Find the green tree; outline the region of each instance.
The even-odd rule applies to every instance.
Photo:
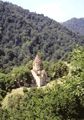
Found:
[[[52,75],[53,78],[57,78],[67,75],[69,71],[68,68],[68,66],[64,63],[60,61],[58,63],[54,64],[52,69],[53,73],[53,77]]]
[[[32,79],[32,74],[30,70],[26,67],[24,66],[19,66],[21,67],[17,67],[13,68],[12,73],[11,71],[14,81],[15,79],[18,84],[20,87],[20,83],[21,81],[26,82],[30,84]]]
[[[6,97],[5,96],[7,92],[10,92],[14,87],[15,89],[14,80],[12,78],[11,74],[10,73],[8,74],[0,73],[0,98]]]
[[[49,77],[52,77],[52,69],[49,62],[45,61],[43,61],[43,69],[46,70],[47,73]]]
[[[27,67],[31,70],[33,67],[33,61],[32,60],[30,61],[26,64],[26,68]]]

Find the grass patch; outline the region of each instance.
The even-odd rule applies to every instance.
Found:
[[[3,100],[2,103],[2,107],[6,107],[5,106],[7,107],[8,99],[8,97],[15,94],[19,94],[24,95],[23,88],[22,87],[20,88],[14,89],[10,92],[12,93],[7,93],[7,94]],[[29,90],[31,88],[26,88]]]

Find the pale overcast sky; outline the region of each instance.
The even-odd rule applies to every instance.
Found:
[[[3,1],[7,1],[22,7],[26,9],[30,10],[30,12],[34,12],[38,13],[42,14],[40,13],[44,14],[44,15],[49,17],[59,22],[62,22],[70,19],[74,17],[78,18],[82,18],[80,17],[84,18],[84,0],[1,0]]]

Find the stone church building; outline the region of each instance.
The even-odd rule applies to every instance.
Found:
[[[38,54],[37,54],[33,62],[33,69],[31,71],[34,79],[33,83],[34,82],[38,87],[46,85],[45,84],[45,83],[50,81],[50,79],[47,74],[45,70],[43,70],[43,65],[41,60]]]

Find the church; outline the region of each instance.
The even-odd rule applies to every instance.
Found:
[[[43,70],[43,65],[41,59],[38,54],[37,54],[33,62],[33,69],[31,70],[34,80],[34,81],[38,87],[43,86],[48,82],[50,81],[50,79],[47,74],[45,70]]]

